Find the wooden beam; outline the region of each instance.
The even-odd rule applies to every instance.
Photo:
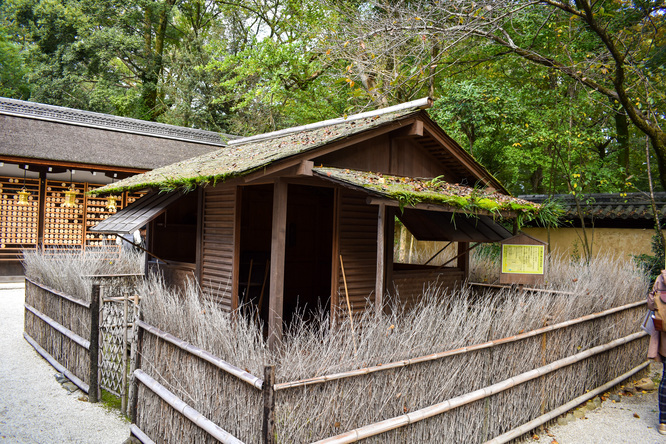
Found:
[[[378,206],[377,244],[377,257],[376,272],[375,295],[375,309],[378,311],[382,310],[383,303],[385,272],[385,241],[386,219],[386,207],[383,203]]]
[[[311,176],[313,175],[312,171],[313,165],[314,167],[314,162],[310,160],[304,160],[298,165],[297,174],[297,175],[302,176]]]
[[[268,321],[268,345],[271,350],[275,350],[282,339],[284,284],[285,254],[288,184],[282,180],[277,179],[274,184],[271,251],[270,276],[269,308]]]
[[[423,120],[415,120],[412,124],[396,132],[392,139],[399,139],[417,137],[422,137],[424,134],[424,124]]]
[[[133,168],[96,164],[60,161],[43,159],[38,159],[26,157],[16,156],[0,155],[0,161],[8,163],[26,163],[32,165],[39,165],[55,167],[61,167],[69,169],[76,169],[106,172],[124,172],[134,174],[150,171],[146,169]]]

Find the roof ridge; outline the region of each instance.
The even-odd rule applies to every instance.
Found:
[[[270,139],[302,131],[320,128],[326,126],[338,124],[366,118],[379,116],[406,109],[413,108],[425,109],[431,107],[433,100],[429,97],[426,97],[412,101],[407,102],[389,107],[371,111],[356,114],[345,117],[335,118],[304,125],[284,129],[228,141],[228,145],[233,146],[240,145],[251,142]]]
[[[75,125],[136,134],[221,146],[225,145],[220,134],[216,132],[130,118],[101,113],[8,98],[0,97],[0,114],[24,117],[55,122],[60,122]]]

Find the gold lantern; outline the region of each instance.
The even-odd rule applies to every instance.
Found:
[[[26,190],[26,188],[22,188],[21,190],[17,192],[17,193],[19,197],[18,201],[18,205],[28,205],[29,203],[28,199],[31,193]]]
[[[114,212],[117,210],[117,203],[116,203],[118,198],[117,196],[109,195],[107,198],[107,202],[106,207],[109,211]]]
[[[65,200],[64,201],[61,205],[63,207],[69,208],[77,206],[76,205],[76,200],[75,202],[77,191],[72,185],[72,187],[64,192],[65,196]]]

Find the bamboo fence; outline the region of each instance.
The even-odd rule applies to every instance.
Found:
[[[308,442],[337,443],[359,441],[386,443],[448,441],[463,443],[503,442],[538,425],[584,401],[586,393],[598,393],[645,368],[646,336],[638,328],[646,303],[641,301],[505,338],[425,356],[339,373],[277,384],[272,383],[274,372],[266,370],[263,380],[155,327],[141,321],[137,322],[139,333],[135,397],[131,399],[134,427],[144,436],[158,442],[214,442],[214,435],[196,423],[202,418],[244,442]],[[140,381],[140,375],[149,375],[163,390]],[[164,400],[170,397],[177,400],[177,409]],[[194,413],[188,416],[181,413],[186,409]]]
[[[90,377],[91,362],[90,357],[91,319],[91,304],[52,289],[46,286],[26,278],[25,305],[25,335],[31,339],[31,343],[38,344],[44,352],[84,384],[76,384],[87,393],[91,382]]]
[[[138,319],[135,323],[138,350],[134,362],[132,395],[130,401],[131,418],[137,430],[156,441],[165,443],[178,442],[206,443],[219,441],[232,443],[253,442],[271,442],[273,422],[264,419],[264,414],[272,416],[272,395],[264,393],[264,389],[273,391],[273,384],[264,387],[263,380],[201,349]],[[194,392],[194,385],[206,385],[206,399],[193,399],[187,394]],[[224,401],[224,405],[210,406],[209,401],[217,402]],[[209,419],[215,417],[217,424],[224,424],[224,429]]]
[[[119,395],[125,400],[127,364],[126,354],[127,342],[122,334],[115,347],[109,345],[109,335],[104,336],[104,325],[100,320],[101,306],[120,303],[113,294],[120,291],[125,293],[125,305],[124,328],[127,328],[127,288],[130,283],[128,279],[136,280],[137,275],[116,275],[112,276],[95,276],[92,285],[92,295],[90,303],[54,289],[26,277],[24,337],[43,357],[88,395],[91,402],[96,402],[99,398],[101,386]],[[109,385],[110,371],[101,371],[106,367],[115,367],[116,372],[115,379],[125,383],[114,384],[115,390]],[[104,293],[109,295],[109,299],[101,299],[100,295],[102,286],[106,289]],[[116,329],[116,336],[123,331]]]

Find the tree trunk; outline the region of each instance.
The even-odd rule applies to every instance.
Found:
[[[666,133],[660,131],[649,137],[657,160],[659,173],[659,178],[662,186],[666,191]]]

